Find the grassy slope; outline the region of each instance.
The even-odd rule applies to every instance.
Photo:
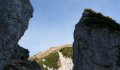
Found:
[[[71,58],[72,56],[72,47],[65,47],[60,50],[60,51],[63,55],[63,56],[67,58]]]
[[[42,65],[45,65],[50,68],[58,69],[61,65],[61,63],[59,61],[59,56],[58,51],[59,51],[64,55],[62,56],[69,57],[69,59],[72,55],[72,49],[71,44],[67,44],[62,46],[50,48],[48,51],[44,52],[41,56],[37,57],[37,59],[35,58],[29,59],[31,60],[35,60],[39,63],[37,64],[40,64],[43,70],[49,70]],[[40,57],[43,56],[41,57],[43,58],[38,58]],[[43,55],[45,55],[44,58]],[[49,54],[47,55],[44,54]],[[50,52],[50,50],[51,50],[51,51]]]
[[[43,70],[47,70],[47,69],[43,67],[43,64],[50,68],[58,69],[60,67],[57,65],[58,59],[59,61],[59,56],[57,52],[55,51],[51,53],[47,56],[39,60],[38,63],[42,66]],[[45,61],[43,61],[44,58]]]

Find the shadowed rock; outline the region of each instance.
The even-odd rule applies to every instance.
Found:
[[[33,11],[32,5],[31,5],[29,0],[0,0],[0,70],[40,70],[40,69],[39,65],[35,62],[29,62],[28,59],[29,55],[29,51],[28,50],[23,48],[18,45],[18,42],[20,39],[24,34],[24,33],[28,27],[29,19],[32,17]]]
[[[110,18],[102,15],[101,13],[97,13],[93,11],[90,9],[85,9],[82,15],[81,20],[77,23],[75,28],[74,35],[73,52],[73,60],[74,66],[73,70],[120,70],[120,25],[116,22]]]

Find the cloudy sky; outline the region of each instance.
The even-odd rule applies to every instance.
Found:
[[[98,12],[100,12],[107,16],[109,16],[116,20],[118,22],[120,22],[120,0],[30,0],[34,8],[34,16],[30,21],[29,27],[25,34],[21,39],[19,43],[21,46],[30,50],[30,55],[33,55],[39,52],[46,50],[51,47],[56,46],[67,44],[69,44],[73,42],[73,33],[75,25],[80,19],[82,13],[85,8],[90,8]]]

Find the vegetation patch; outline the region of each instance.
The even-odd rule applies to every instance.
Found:
[[[107,27],[112,31],[116,30],[120,30],[120,24],[119,24],[114,20],[108,16],[104,16],[104,15],[100,13],[96,13],[96,12],[90,9],[86,9],[83,11],[88,12],[89,12],[88,17],[88,18],[92,18],[90,19],[85,20],[88,22],[85,24],[90,25],[96,24],[98,26],[103,27]]]
[[[60,67],[57,63],[59,59],[59,55],[58,52],[55,51],[51,53],[47,56],[43,58],[36,62],[39,62],[37,63],[41,65],[43,70],[49,70],[45,67],[44,66],[44,65],[50,68],[58,69]]]
[[[64,47],[66,48],[62,48],[60,51],[60,53],[61,51],[64,57],[68,57],[71,58],[72,56],[72,47]]]

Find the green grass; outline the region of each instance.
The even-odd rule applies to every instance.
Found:
[[[58,69],[59,67],[57,63],[59,59],[59,55],[56,51],[52,53],[51,53],[47,56],[38,61],[38,63],[42,66],[43,70],[48,70],[48,69],[43,67],[43,64],[50,68]],[[42,59],[45,59],[45,61],[42,61]]]
[[[68,57],[71,58],[72,56],[72,47],[64,47],[66,48],[62,48],[60,51],[60,53],[61,51],[64,57]]]
[[[91,25],[95,24],[100,27],[105,28],[103,27],[107,27],[111,30],[110,31],[120,30],[120,24],[119,24],[114,20],[108,16],[104,16],[104,15],[100,13],[96,13],[96,12],[90,9],[86,9],[83,11],[91,13],[89,15],[88,13],[88,18],[85,22],[87,26],[91,26]]]

